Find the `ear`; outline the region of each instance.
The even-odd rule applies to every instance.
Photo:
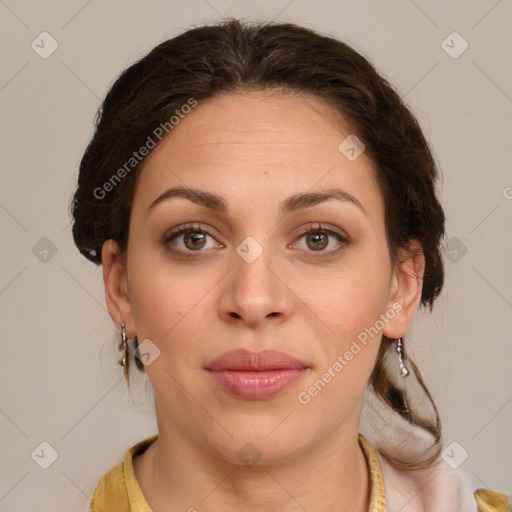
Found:
[[[124,323],[128,339],[135,337],[136,333],[132,308],[129,296],[125,258],[121,257],[118,244],[112,238],[103,243],[102,252],[103,278],[107,308],[112,319],[118,329],[121,330],[121,324]]]
[[[421,244],[415,240],[410,240],[407,249],[400,250],[399,255],[399,259],[392,276],[390,288],[390,297],[388,305],[389,310],[393,310],[397,313],[386,325],[382,332],[384,336],[393,339],[397,339],[403,337],[409,330],[412,320],[420,305],[425,265],[425,258],[423,253]]]

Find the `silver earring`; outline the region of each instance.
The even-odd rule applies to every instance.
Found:
[[[400,365],[400,374],[403,379],[411,374],[404,364],[403,357],[403,351],[402,338],[400,338],[395,341],[397,341],[396,350],[397,351]]]
[[[122,323],[121,330],[121,341],[118,348],[123,350],[123,358],[119,362],[120,366],[126,367],[127,361],[128,345],[127,341],[127,337],[124,323]]]

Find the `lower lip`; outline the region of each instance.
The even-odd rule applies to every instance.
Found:
[[[258,371],[208,371],[212,376],[219,387],[224,391],[240,398],[252,400],[263,400],[273,396],[289,386],[306,373],[307,368],[301,369],[285,369]]]

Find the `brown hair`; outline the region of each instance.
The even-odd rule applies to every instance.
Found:
[[[444,231],[444,213],[435,193],[436,167],[432,154],[417,121],[395,90],[363,56],[341,41],[289,23],[251,24],[231,19],[215,25],[194,28],[160,44],[121,74],[110,89],[95,119],[95,132],[81,161],[77,188],[71,206],[74,219],[73,235],[76,246],[86,258],[100,265],[102,245],[108,239],[116,239],[122,253],[126,252],[131,206],[139,165],[131,161],[134,151],[146,144],[159,126],[169,127],[171,117],[192,100],[199,102],[219,94],[243,90],[276,90],[313,95],[323,100],[346,119],[365,145],[367,154],[374,163],[376,177],[384,199],[387,240],[392,261],[398,262],[399,250],[406,247],[412,238],[421,243],[426,262],[420,306],[432,306],[443,285],[444,272],[440,246]],[[370,379],[374,392],[410,423],[424,428],[433,434],[435,454],[420,461],[402,461],[389,456],[388,460],[399,469],[415,469],[431,465],[441,452],[441,429],[438,411],[414,363],[409,359],[410,366],[433,409],[433,418],[426,419],[408,410],[405,392],[394,385],[384,361],[386,352],[394,341],[383,336],[377,362]],[[135,357],[138,369],[144,371],[144,365]],[[121,179],[111,181],[116,173]]]

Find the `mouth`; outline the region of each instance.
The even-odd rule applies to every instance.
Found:
[[[241,349],[224,354],[217,358],[204,367],[221,390],[233,396],[244,399],[253,400],[262,400],[272,397],[291,385],[308,372],[309,366],[291,355],[273,350],[266,350],[256,353]]]

